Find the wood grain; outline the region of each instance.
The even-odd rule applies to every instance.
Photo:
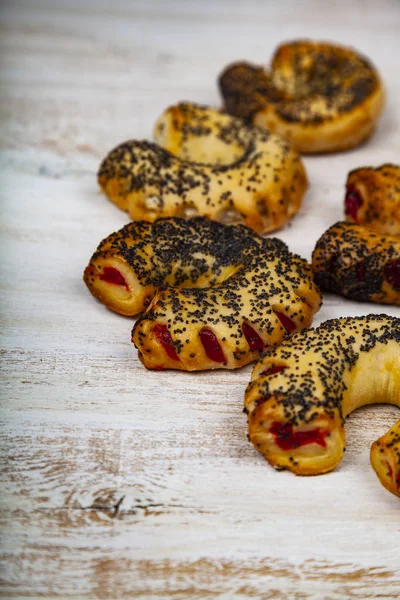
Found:
[[[128,219],[98,192],[95,175],[99,161],[112,146],[128,138],[149,138],[156,117],[168,104],[183,99],[219,105],[216,77],[227,62],[241,58],[265,63],[279,41],[295,37],[315,37],[350,44],[369,55],[382,72],[388,95],[386,112],[372,141],[350,153],[305,159],[311,187],[299,216],[277,235],[308,259],[318,236],[342,214],[343,187],[348,170],[362,165],[398,161],[400,121],[398,68],[400,9],[395,0],[321,3],[314,0],[274,2],[182,1],[127,2],[99,0],[7,1],[0,6],[0,128],[1,274],[2,314],[0,502],[0,596],[8,598],[236,598],[334,600],[400,597],[399,502],[381,487],[369,463],[369,446],[399,415],[394,407],[371,407],[355,412],[347,421],[347,454],[337,470],[322,477],[302,478],[272,470],[246,440],[246,420],[241,408],[251,366],[234,372],[182,373],[149,373],[142,367],[130,342],[132,320],[110,313],[90,297],[81,280],[83,269],[98,242]],[[399,308],[357,304],[327,294],[315,324],[334,316],[384,312],[399,316]]]

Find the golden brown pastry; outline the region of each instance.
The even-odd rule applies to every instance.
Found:
[[[371,463],[381,482],[384,487],[394,494],[400,496],[400,421],[398,421],[389,431],[372,445],[370,455]]]
[[[330,471],[341,461],[345,447],[344,418],[362,405],[381,403],[393,404],[400,407],[400,319],[384,315],[370,315],[363,317],[332,319],[313,329],[301,332],[265,354],[255,365],[245,396],[245,410],[249,417],[249,439],[276,469],[289,469],[298,475],[314,475]],[[395,494],[400,495],[400,422],[373,445],[371,455],[372,464],[384,486]]]
[[[99,184],[106,195],[122,209],[127,211],[132,219],[153,221],[160,217],[176,216],[186,218],[201,215],[225,223],[243,223],[260,233],[272,231],[285,225],[298,211],[307,186],[307,178],[300,158],[282,137],[258,129],[246,127],[241,120],[209,108],[187,103],[181,103],[166,110],[157,121],[155,128],[155,143],[144,141],[129,141],[116,147],[102,162],[98,176]]]
[[[394,236],[382,236],[354,223],[339,222],[329,228],[319,239],[313,252],[312,259],[312,266],[317,284],[323,289],[355,300],[400,305],[400,239]]]
[[[226,109],[230,114],[241,117],[254,124],[284,136],[300,153],[320,153],[344,150],[357,146],[371,135],[384,104],[384,91],[378,72],[367,59],[351,49],[333,44],[302,40],[280,45],[273,56],[270,72],[261,67],[242,62],[228,66],[218,79]]]
[[[355,169],[349,173],[346,184],[345,211],[347,221],[357,223],[380,234],[400,235],[400,167],[392,164],[384,164],[377,168],[367,167]]]
[[[132,222],[101,242],[84,273],[84,279],[91,293],[110,308],[124,315],[133,315],[146,309],[133,328],[132,339],[138,349],[140,361],[149,369],[166,369],[197,370],[221,368],[232,369],[245,365],[257,358],[260,351],[280,343],[285,337],[309,326],[321,303],[321,297],[313,281],[311,268],[305,260],[290,252],[285,244],[276,238],[263,239],[244,225],[228,226],[200,217],[188,220],[173,218],[159,219],[152,224],[145,222]]]

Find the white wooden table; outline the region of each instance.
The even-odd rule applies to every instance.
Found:
[[[382,488],[369,464],[369,446],[399,415],[394,407],[371,407],[353,414],[347,424],[348,452],[336,471],[320,477],[302,478],[272,469],[246,440],[246,419],[242,412],[243,393],[251,369],[194,373],[145,371],[130,341],[131,320],[109,312],[89,295],[81,280],[82,271],[99,240],[126,223],[127,217],[99,193],[94,175],[100,160],[114,145],[128,138],[150,137],[155,118],[169,104],[184,99],[219,105],[216,77],[227,62],[242,58],[265,63],[282,39],[309,37],[351,44],[371,57],[382,73],[388,92],[387,110],[372,141],[346,154],[305,158],[311,186],[300,214],[279,236],[308,259],[318,236],[342,215],[343,187],[348,171],[360,165],[400,161],[400,5],[396,0],[350,1],[219,2],[215,0],[139,2],[95,0],[11,1],[1,2],[1,120],[2,292],[1,526],[1,596],[12,598],[165,598],[356,599],[400,597],[400,502]],[[315,323],[332,317],[380,312],[400,315],[399,308],[359,304],[328,295]]]

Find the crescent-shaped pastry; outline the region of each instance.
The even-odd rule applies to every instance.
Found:
[[[314,475],[330,471],[341,461],[345,448],[344,418],[363,404],[390,403],[400,407],[400,319],[384,315],[369,315],[365,317],[341,318],[327,321],[315,329],[300,332],[268,352],[256,363],[245,396],[245,409],[249,418],[249,439],[276,469],[289,469],[298,475]],[[373,444],[371,455],[372,464],[384,486],[393,493],[400,496],[400,421],[386,434]]]
[[[256,359],[261,351],[279,343],[289,335],[311,325],[313,316],[320,307],[321,297],[313,281],[311,268],[305,260],[290,252],[285,244],[276,238],[263,239],[244,225],[228,226],[200,217],[189,220],[174,218],[161,219],[152,224],[145,222],[133,222],[104,240],[92,257],[84,273],[84,279],[91,293],[110,308],[124,315],[132,315],[142,312],[133,329],[132,339],[139,351],[139,358],[147,368],[193,370],[222,368],[231,369],[242,366]]]
[[[219,83],[226,109],[230,114],[244,118],[249,122],[284,136],[300,153],[321,153],[345,150],[356,146],[368,138],[373,131],[384,104],[384,91],[378,72],[367,59],[352,49],[328,43],[301,40],[280,45],[272,58],[271,71],[244,62],[232,64],[226,68],[219,78]]]

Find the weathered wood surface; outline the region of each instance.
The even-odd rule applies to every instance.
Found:
[[[339,469],[322,477],[302,478],[272,470],[246,440],[246,420],[240,409],[251,367],[232,373],[149,373],[142,368],[129,341],[131,321],[108,312],[91,298],[81,282],[81,272],[99,239],[126,223],[126,216],[99,194],[94,176],[99,161],[112,146],[129,137],[150,137],[154,120],[165,106],[183,98],[218,105],[215,77],[228,61],[240,58],[265,62],[279,40],[302,36],[330,39],[353,45],[370,56],[381,70],[388,91],[388,107],[374,139],[354,152],[305,159],[312,185],[302,210],[291,226],[278,234],[294,249],[309,258],[317,236],[342,215],[343,184],[348,170],[360,165],[399,161],[400,98],[399,57],[400,6],[397,1],[347,2],[196,2],[16,1],[1,2],[1,101],[0,108],[2,239],[2,293],[1,528],[1,596],[13,598],[230,598],[295,599],[400,598],[400,508],[398,500],[381,487],[369,464],[369,446],[399,415],[392,407],[372,407],[352,415],[348,423],[348,451]],[[329,295],[316,321],[377,311],[399,314],[399,309],[352,303]]]

